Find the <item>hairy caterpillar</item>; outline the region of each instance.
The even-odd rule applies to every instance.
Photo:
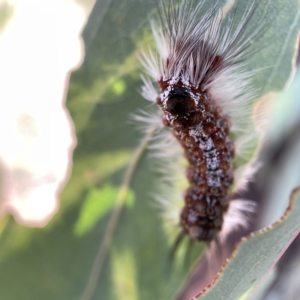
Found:
[[[235,144],[231,134],[242,137],[251,137],[252,133],[248,131],[250,119],[249,103],[255,97],[249,78],[254,74],[246,71],[247,60],[256,50],[253,46],[253,40],[257,40],[266,31],[266,24],[262,21],[254,26],[248,26],[258,6],[258,1],[252,2],[246,10],[239,25],[234,28],[234,15],[229,17],[224,25],[222,14],[214,5],[203,13],[204,2],[168,0],[162,2],[160,13],[160,25],[151,23],[159,59],[150,51],[149,55],[143,54],[142,63],[146,71],[158,85],[159,93],[151,80],[143,78],[144,84],[142,91],[143,97],[158,104],[163,125],[170,129],[161,135],[161,142],[156,148],[161,151],[161,147],[176,148],[175,144],[164,142],[171,140],[165,135],[172,133],[174,141],[179,143],[188,162],[187,175],[189,186],[184,194],[184,205],[179,215],[179,223],[182,229],[182,235],[188,235],[195,240],[210,242],[238,227],[247,225],[247,212],[254,212],[254,202],[242,200],[231,200],[230,189],[234,181],[233,161],[239,140]],[[141,118],[151,123],[150,118]],[[175,156],[169,156],[169,162]]]

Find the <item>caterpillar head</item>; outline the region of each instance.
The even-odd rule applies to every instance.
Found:
[[[196,100],[192,97],[191,93],[187,88],[180,86],[173,85],[169,87],[169,89],[161,94],[161,107],[164,112],[167,121],[171,127],[178,128],[188,128],[193,127],[199,124],[203,120],[203,116],[202,112],[197,109],[197,104]]]
[[[196,105],[195,101],[185,89],[181,87],[173,86],[165,102],[165,111],[173,116],[184,116],[196,110]]]

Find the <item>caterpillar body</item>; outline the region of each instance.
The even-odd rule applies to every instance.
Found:
[[[171,128],[174,135],[184,149],[184,153],[189,163],[187,174],[190,186],[186,191],[184,196],[185,206],[181,212],[180,223],[185,231],[194,239],[211,241],[222,226],[223,221],[222,214],[227,211],[229,201],[228,190],[233,181],[232,160],[234,154],[233,145],[228,137],[230,125],[228,119],[221,116],[217,108],[213,105],[211,97],[199,87],[193,90],[179,79],[178,82],[174,82],[170,84],[163,82],[159,83],[163,91],[157,101],[159,105],[164,113],[164,123]]]
[[[248,6],[239,25],[233,30],[234,16],[229,17],[226,24],[222,24],[222,13],[215,6],[202,13],[204,1],[197,4],[193,1],[182,1],[170,0],[162,2],[160,13],[160,25],[152,24],[152,29],[157,47],[158,59],[150,51],[149,55],[143,54],[142,63],[152,80],[143,78],[144,82],[142,93],[145,98],[158,104],[163,125],[167,127],[181,146],[188,165],[186,174],[189,184],[184,194],[184,205],[179,214],[179,222],[183,235],[188,235],[195,240],[210,242],[238,227],[247,225],[247,212],[253,212],[253,201],[231,200],[230,189],[234,181],[233,160],[240,141],[235,144],[230,134],[237,136],[252,136],[249,132],[250,113],[249,104],[255,95],[249,80],[253,73],[245,71],[248,57],[255,52],[252,43],[264,32],[265,24],[261,22],[250,28],[249,23],[257,7],[256,0]],[[153,86],[153,81],[157,83],[159,91]]]

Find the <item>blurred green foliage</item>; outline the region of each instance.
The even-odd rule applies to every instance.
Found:
[[[119,189],[115,187],[109,185],[105,185],[99,189],[94,189],[90,190],[84,200],[80,214],[74,228],[74,233],[79,236],[83,235],[93,228],[101,218],[105,215],[115,206],[117,198],[119,193]],[[132,191],[129,191],[127,194],[124,202],[128,207],[132,207],[134,203],[134,195]]]
[[[143,137],[130,120],[129,115],[141,109],[148,111],[152,109],[148,103],[142,100],[137,88],[141,85],[139,65],[137,58],[138,50],[150,41],[148,16],[156,11],[157,1],[136,1],[98,0],[95,5],[83,33],[86,51],[85,59],[80,69],[72,73],[67,100],[67,105],[75,125],[78,144],[73,157],[74,163],[70,181],[61,195],[61,205],[59,211],[45,228],[39,229],[20,227],[11,217],[7,222],[0,239],[0,298],[7,300],[26,299],[35,300],[75,300],[80,298],[85,288],[96,256],[98,252],[123,181],[125,172],[134,152]],[[173,264],[169,260],[172,244],[176,236],[176,232],[170,236],[165,227],[153,202],[154,183],[160,175],[153,169],[146,150],[135,170],[130,185],[116,229],[112,234],[112,242],[102,267],[96,290],[92,299],[152,299],[172,299],[185,280],[190,264],[183,262],[184,250],[180,250]],[[249,63],[249,68],[263,70],[256,73],[254,80],[261,93],[282,88],[291,72],[295,41],[299,24],[297,0],[288,0],[266,36],[275,36],[270,45],[258,53]],[[202,246],[195,247],[191,261],[195,261],[197,254],[201,253]],[[242,12],[246,1],[241,0],[237,13],[237,17]],[[279,0],[272,2],[272,7],[278,7]],[[218,1],[221,6],[225,1]]]

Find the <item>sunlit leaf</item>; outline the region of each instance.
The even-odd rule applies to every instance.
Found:
[[[0,239],[0,298],[7,300],[23,299],[27,300],[55,300],[136,299],[172,299],[186,278],[190,266],[203,248],[197,244],[190,262],[184,262],[185,249],[180,249],[173,264],[169,260],[172,246],[177,234],[166,230],[153,198],[159,176],[152,167],[153,163],[148,157],[144,137],[130,121],[129,115],[140,109],[148,109],[150,104],[143,100],[137,91],[141,83],[137,51],[150,40],[148,15],[156,11],[156,1],[138,1],[98,0],[95,5],[83,34],[86,52],[85,60],[81,68],[72,74],[68,93],[67,106],[75,124],[78,145],[73,157],[74,165],[70,180],[62,195],[60,211],[44,229],[33,229],[23,228],[9,219]],[[291,72],[297,32],[296,28],[299,12],[296,0],[288,0],[271,29],[280,37],[273,39],[273,43],[249,61],[249,68],[265,68],[255,77],[256,87],[267,90],[283,87]],[[89,299],[82,296],[92,280],[96,282],[95,289],[88,291]],[[124,205],[130,195],[135,195],[132,207]],[[240,11],[247,1],[241,0]],[[96,264],[99,256],[103,259],[101,264]],[[272,6],[278,6],[279,1],[272,1]],[[107,247],[103,247],[103,240],[108,241]],[[220,6],[225,1],[218,1]]]
[[[198,298],[202,300],[208,299],[210,300],[219,299],[221,294],[223,299],[240,299],[246,290],[249,296],[254,288],[263,278],[282,254],[285,249],[297,235],[300,230],[300,221],[299,217],[300,211],[300,189],[292,194],[290,206],[281,220],[274,224],[271,228],[252,234],[252,236],[242,241],[238,246],[223,271],[219,274],[215,284],[202,295]]]

